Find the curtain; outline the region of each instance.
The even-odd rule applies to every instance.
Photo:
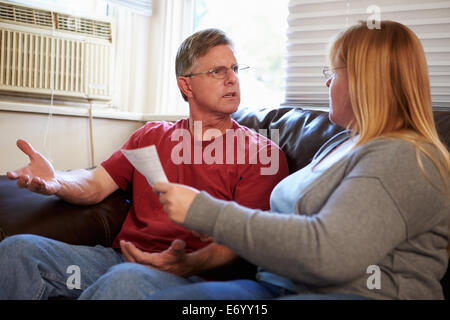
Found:
[[[188,105],[183,99],[178,89],[175,71],[175,59],[178,48],[185,38],[192,34],[193,28],[193,0],[159,0],[159,8],[161,16],[160,31],[161,35],[156,48],[158,65],[155,70],[156,74],[155,93],[155,106],[154,111],[156,114],[185,115],[189,112]]]
[[[114,48],[113,79],[113,104],[119,111],[143,114],[149,111],[148,87],[150,82],[150,73],[148,69],[150,52],[150,17],[138,14],[124,7],[115,5],[109,5],[109,14],[112,18],[113,22],[113,44]]]
[[[175,58],[178,47],[185,38],[192,33],[193,25],[193,0],[152,0],[153,12],[151,17],[139,14],[125,7],[113,4],[109,7],[114,23],[115,41],[114,86],[113,105],[118,107],[119,111],[148,115],[184,115],[188,113],[188,106],[179,93],[175,75]]]

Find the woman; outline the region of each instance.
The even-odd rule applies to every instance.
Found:
[[[440,281],[446,271],[448,259],[447,247],[449,235],[449,153],[438,137],[433,120],[427,65],[423,49],[417,36],[405,26],[395,22],[383,21],[380,29],[371,29],[363,22],[349,28],[335,39],[330,49],[331,75],[326,82],[330,95],[330,120],[348,130],[337,135],[323,146],[309,165],[281,181],[271,193],[271,213],[248,209],[234,203],[216,200],[206,193],[182,186],[162,183],[155,185],[155,191],[161,192],[160,200],[173,221],[199,232],[211,235],[216,242],[225,244],[238,254],[261,267],[257,275],[258,281],[245,280],[220,283],[214,282],[189,285],[159,292],[149,299],[271,299],[293,295],[298,299],[309,298],[443,299]]]

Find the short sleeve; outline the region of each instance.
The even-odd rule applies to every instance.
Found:
[[[130,162],[126,158],[120,150],[123,149],[135,149],[140,147],[140,142],[144,134],[148,131],[151,125],[152,124],[148,123],[134,132],[127,141],[106,160],[101,163],[101,164],[113,179],[116,183],[122,190],[126,190],[131,182],[134,168]]]

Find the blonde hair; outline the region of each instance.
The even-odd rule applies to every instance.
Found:
[[[350,99],[354,116],[353,122],[349,124],[349,128],[358,133],[357,145],[361,145],[375,138],[383,136],[399,138],[413,143],[416,149],[417,160],[422,172],[426,175],[420,155],[422,152],[429,157],[437,168],[444,185],[444,193],[449,193],[449,174],[450,166],[449,153],[446,147],[440,140],[437,133],[433,116],[427,63],[424,51],[419,39],[410,29],[399,23],[391,21],[382,21],[379,29],[369,29],[366,23],[361,21],[356,25],[352,26],[340,34],[332,43],[329,56],[331,66],[338,60],[347,66]]]

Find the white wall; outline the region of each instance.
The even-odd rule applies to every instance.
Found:
[[[39,151],[44,155],[51,158],[53,164],[57,170],[64,170],[91,167],[89,124],[89,119],[85,117],[78,117],[53,115],[49,123],[49,116],[44,114],[6,111],[0,111],[0,175],[4,175],[9,170],[23,166],[28,163],[28,159],[16,146],[16,139],[21,138],[27,140]],[[98,165],[124,143],[133,132],[145,123],[141,121],[117,120],[93,118],[94,150],[94,165]],[[48,134],[45,142],[46,131],[48,127]]]

